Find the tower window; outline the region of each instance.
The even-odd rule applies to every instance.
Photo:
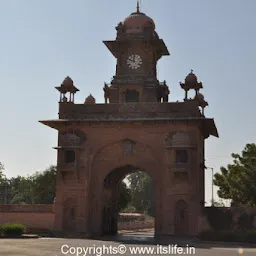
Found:
[[[125,93],[125,102],[139,102],[139,92],[135,90],[127,90]]]
[[[176,150],[175,153],[175,163],[184,163],[182,164],[188,163],[188,154],[187,150]]]
[[[75,151],[71,150],[67,150],[66,152],[65,150],[65,162],[68,163],[74,163],[75,161]]]

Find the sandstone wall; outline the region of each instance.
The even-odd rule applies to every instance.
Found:
[[[26,226],[28,232],[33,232],[33,231],[38,233],[50,230],[52,230],[53,227],[54,217],[53,205],[0,205],[0,224],[7,223],[18,223],[22,224]]]

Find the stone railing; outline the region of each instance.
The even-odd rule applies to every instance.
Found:
[[[60,104],[59,117],[61,119],[91,119],[100,120],[106,119],[106,120],[122,118],[122,119],[135,118],[143,119],[144,118],[200,118],[201,116],[197,104],[194,102],[186,102],[164,103],[144,103],[110,104],[87,104],[89,105],[81,104]]]

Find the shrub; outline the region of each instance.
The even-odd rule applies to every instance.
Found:
[[[232,242],[243,242],[244,240],[244,235],[240,233],[231,231],[220,231],[222,232],[218,232],[219,240],[217,241]]]
[[[249,230],[253,228],[253,216],[250,215],[246,213],[242,213],[239,217],[238,220],[237,225],[238,223],[238,228],[241,230]]]
[[[216,232],[210,230],[208,231],[204,231],[199,233],[199,237],[201,240],[212,241],[217,241],[218,237],[217,239]]]
[[[227,230],[231,229],[233,222],[233,217],[231,211],[228,209],[219,208],[215,207],[208,207],[210,208],[205,208],[205,212],[207,216],[207,218],[212,229],[218,231],[223,230]]]
[[[238,237],[238,235],[232,232],[224,231],[213,231],[209,230],[211,231],[205,231],[200,233],[200,238],[201,240],[216,241],[224,241],[228,242],[231,241],[235,241],[239,240]]]
[[[209,241],[214,241],[233,242],[243,242],[256,243],[256,231],[254,230],[241,233],[236,232],[232,231],[214,231],[210,230],[208,231],[204,231],[199,234],[199,238],[202,240]]]
[[[250,243],[256,244],[256,230],[250,230],[252,231],[247,231],[245,237],[245,241],[249,242]]]
[[[0,224],[0,236],[1,236],[3,232],[2,228],[3,224]]]
[[[3,224],[1,230],[2,228],[2,235],[7,236],[20,236],[25,233],[25,226],[21,224],[11,223],[6,223],[8,224]]]

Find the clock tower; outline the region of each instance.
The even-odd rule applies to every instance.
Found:
[[[137,10],[116,26],[117,34],[114,41],[104,41],[104,43],[116,59],[116,71],[110,84],[104,84],[104,90],[105,104],[97,104],[95,99],[91,94],[86,98],[83,104],[74,102],[74,94],[79,90],[71,78],[67,77],[57,89],[60,93],[58,119],[44,120],[39,122],[58,130],[57,151],[56,197],[54,205],[55,216],[51,230],[68,234],[83,233],[92,238],[98,238],[104,235],[116,234],[118,230],[118,219],[120,207],[120,189],[119,184],[124,177],[139,170],[144,171],[150,176],[154,188],[152,198],[155,220],[154,227],[156,236],[176,235],[183,236],[195,236],[204,228],[201,224],[207,222],[203,214],[205,187],[205,139],[212,135],[218,137],[218,132],[213,119],[205,116],[204,109],[208,105],[200,91],[204,87],[192,70],[179,86],[185,91],[184,101],[174,102],[168,102],[169,89],[165,82],[159,82],[157,75],[157,63],[162,56],[170,55],[163,40],[159,38],[155,30],[155,22],[149,17],[141,12],[138,5]],[[188,94],[192,90],[195,94],[194,98],[188,98]]]
[[[112,41],[104,41],[104,43],[116,59],[117,60],[116,69],[116,73],[112,80],[110,85],[105,84],[104,89],[106,103],[121,103],[144,102],[167,102],[168,100],[169,89],[165,82],[159,82],[157,78],[157,63],[160,58],[165,55],[169,55],[168,50],[163,40],[159,38],[159,37],[155,30],[155,24],[152,19],[140,11],[138,3],[137,6],[137,11],[128,16],[124,21],[119,23],[116,27],[117,33],[116,40]]]

